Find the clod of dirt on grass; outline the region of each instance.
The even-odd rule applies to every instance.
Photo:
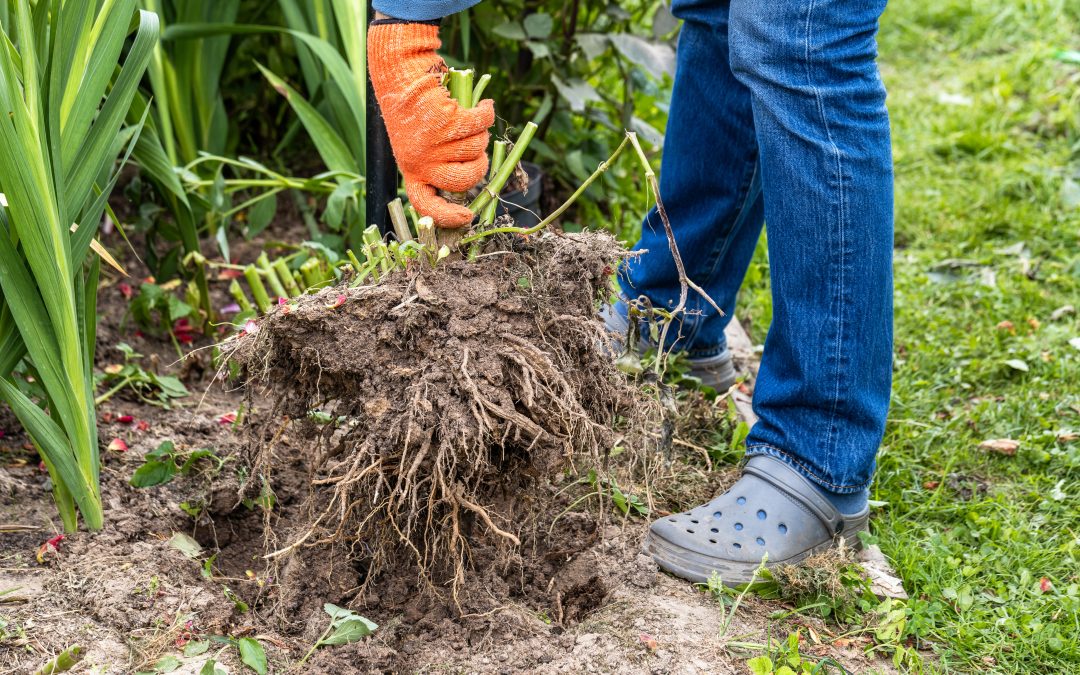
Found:
[[[475,545],[494,546],[507,555],[522,542],[528,486],[581,462],[599,467],[625,420],[643,420],[645,400],[614,366],[607,335],[595,314],[600,301],[610,295],[609,274],[626,251],[607,234],[543,234],[524,241],[517,237],[494,236],[474,261],[447,261],[434,268],[418,265],[391,274],[376,285],[332,288],[297,299],[287,314],[277,307],[237,339],[226,357],[244,367],[250,385],[262,386],[274,404],[275,435],[286,425],[311,448],[309,490],[303,510],[309,517],[280,541],[267,542],[288,586],[289,558],[321,545],[325,552],[347,549],[350,560],[364,565],[364,585],[390,568],[400,571],[410,562],[424,589],[440,596],[447,587],[456,601]],[[256,440],[250,463],[253,475],[273,478],[275,443]]]

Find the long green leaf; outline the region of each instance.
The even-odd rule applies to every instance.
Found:
[[[321,114],[304,98],[283,80],[260,64],[256,63],[261,72],[276,90],[284,96],[304,125],[329,170],[359,172],[359,158],[352,156],[346,144]]]

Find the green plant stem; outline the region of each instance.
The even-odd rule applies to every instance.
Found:
[[[507,157],[500,167],[496,175],[468,207],[475,214],[479,214],[491,202],[497,199],[503,188],[515,170],[537,130],[537,125],[530,121],[525,126]]]
[[[474,71],[471,69],[460,70],[451,68],[446,75],[446,86],[452,96],[463,108],[470,108],[474,106],[473,100],[474,92],[473,82],[474,78]]]
[[[532,228],[523,228],[510,226],[485,230],[463,238],[461,244],[467,244],[497,234],[518,234],[527,236],[541,231],[568,209],[588,188],[597,178],[604,173],[619,156],[630,141],[629,133],[606,161],[600,163],[598,167],[580,187],[555,211]],[[513,158],[512,154],[506,163],[507,165]],[[482,195],[490,194],[486,188]]]
[[[468,107],[476,107],[482,99],[482,95],[491,80],[491,74],[485,73],[478,80],[472,92],[471,103]]]
[[[260,313],[264,313],[268,311],[271,305],[269,296],[260,276],[258,269],[253,265],[248,265],[244,270],[244,275],[252,292],[253,298]]]
[[[397,238],[399,242],[403,243],[414,240],[409,228],[402,202],[400,198],[396,198],[388,204],[388,209],[392,224]]]
[[[134,377],[128,376],[123,379],[116,385],[111,388],[95,399],[95,405],[99,406],[110,399],[114,395],[134,380]]]
[[[248,311],[254,308],[251,302],[236,279],[233,279],[229,288],[230,295],[234,298],[241,309],[241,311]]]
[[[273,262],[271,266],[287,292],[288,297],[293,298],[298,297],[301,293],[299,286],[296,282],[285,260],[281,258],[277,258]]]
[[[502,165],[506,160],[506,154],[507,142],[503,141],[495,141],[493,145],[489,175],[489,182],[494,179]],[[480,225],[489,225],[493,224],[496,217],[498,202],[497,200],[491,200],[489,204],[483,210],[480,221]]]
[[[284,297],[288,297],[288,294],[274,271],[267,254],[264,252],[256,259],[256,264],[259,269],[260,274],[264,276],[269,285],[271,290],[277,298]]]

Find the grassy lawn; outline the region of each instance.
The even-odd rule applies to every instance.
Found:
[[[892,410],[872,497],[886,503],[876,511],[873,533],[910,590],[909,622],[922,644],[933,648],[941,671],[1076,672],[1080,669],[1080,367],[1080,315],[1063,307],[1080,304],[1080,65],[1061,50],[1080,50],[1080,3],[1063,1],[912,0],[892,3],[883,20],[880,38],[881,64],[890,94],[896,166],[896,361]],[[760,253],[744,289],[745,311],[757,327],[768,322],[767,262]],[[990,438],[1019,441],[1015,455],[978,447]]]

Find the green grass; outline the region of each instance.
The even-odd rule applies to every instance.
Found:
[[[930,665],[946,672],[1078,672],[1080,657],[1080,440],[1068,440],[1068,432],[1080,432],[1080,349],[1068,341],[1080,337],[1080,316],[1074,312],[1051,321],[1055,309],[1080,302],[1080,165],[1080,66],[1055,55],[1062,49],[1080,50],[1080,4],[1066,1],[910,0],[892,3],[882,22],[879,48],[893,122],[896,169],[896,354],[893,404],[872,497],[888,504],[877,511],[872,530],[911,593],[909,625],[922,646],[935,652]],[[761,253],[744,290],[745,310],[759,327],[768,323],[767,262]],[[979,442],[998,437],[1021,442],[1015,457],[978,449]],[[987,488],[966,496],[958,487],[977,487],[982,480]],[[1023,360],[1027,372],[1006,364]],[[1052,589],[1039,589],[1044,576]]]

